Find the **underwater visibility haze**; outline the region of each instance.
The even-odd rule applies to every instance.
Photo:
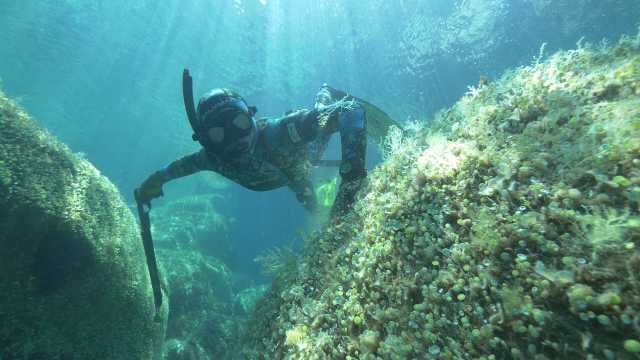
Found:
[[[196,0],[188,1],[0,0],[0,360],[19,359],[484,359],[640,359],[640,109],[640,3],[636,0]]]

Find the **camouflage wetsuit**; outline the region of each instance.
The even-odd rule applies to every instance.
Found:
[[[356,193],[366,176],[365,160],[366,146],[366,118],[363,108],[353,101],[349,107],[330,107],[323,110],[310,110],[302,109],[279,118],[265,118],[257,120],[258,140],[254,151],[232,159],[222,159],[215,154],[203,149],[173,162],[157,173],[164,182],[205,170],[214,171],[239,184],[248,189],[259,191],[272,190],[286,185],[295,193],[298,200],[308,209],[312,211],[316,208],[316,201],[311,180],[312,163],[320,158],[332,134],[339,131],[341,138],[342,161],[340,168],[341,182],[332,211],[333,215],[344,213],[350,206]]]

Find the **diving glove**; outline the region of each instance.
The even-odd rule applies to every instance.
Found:
[[[161,170],[154,173],[147,178],[136,191],[136,200],[143,203],[148,203],[152,200],[160,196],[164,196],[162,187],[166,181],[166,176],[165,172]]]
[[[311,187],[305,187],[302,192],[296,193],[296,197],[299,202],[305,207],[305,209],[312,213],[316,212],[318,208],[316,196]]]

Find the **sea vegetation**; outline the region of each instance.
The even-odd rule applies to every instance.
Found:
[[[578,49],[556,53],[544,61],[510,71],[497,80],[473,88],[452,107],[439,113],[429,125],[410,135],[394,130],[389,135],[386,160],[371,175],[352,212],[312,234],[296,267],[294,279],[283,286],[275,286],[259,304],[239,358],[274,359],[636,359],[640,352],[640,251],[640,36],[622,38],[615,47],[580,45]]]
[[[72,153],[67,147],[41,128],[22,110],[0,91],[0,359],[151,359],[158,355],[165,335],[168,302],[165,295],[163,305],[156,313],[142,242],[133,216],[114,185],[87,161]]]
[[[204,359],[223,359],[242,332],[258,298],[266,291],[265,286],[257,286],[251,281],[232,271],[225,262],[232,256],[232,249],[226,231],[230,220],[219,213],[217,209],[223,198],[219,193],[186,196],[170,199],[151,210],[152,229],[161,276],[165,279],[169,301],[169,312],[166,334],[162,355],[165,360]]]
[[[208,359],[219,358],[228,351],[228,346],[238,335],[241,314],[235,314],[233,301],[233,275],[226,265],[217,258],[203,254],[196,250],[159,249],[157,253],[163,274],[166,278],[170,300],[170,304],[166,338],[164,346],[164,358],[169,360],[190,359]]]
[[[277,281],[286,282],[294,278],[297,273],[298,261],[298,254],[292,246],[282,246],[267,249],[260,255],[253,260],[261,266],[263,275],[270,277]]]

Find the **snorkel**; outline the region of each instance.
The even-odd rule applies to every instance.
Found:
[[[184,69],[183,74],[183,99],[188,120],[190,125],[194,132],[191,138],[195,141],[199,141],[203,147],[207,147],[204,142],[206,142],[206,137],[201,135],[199,129],[193,95],[193,81],[188,69]]]

